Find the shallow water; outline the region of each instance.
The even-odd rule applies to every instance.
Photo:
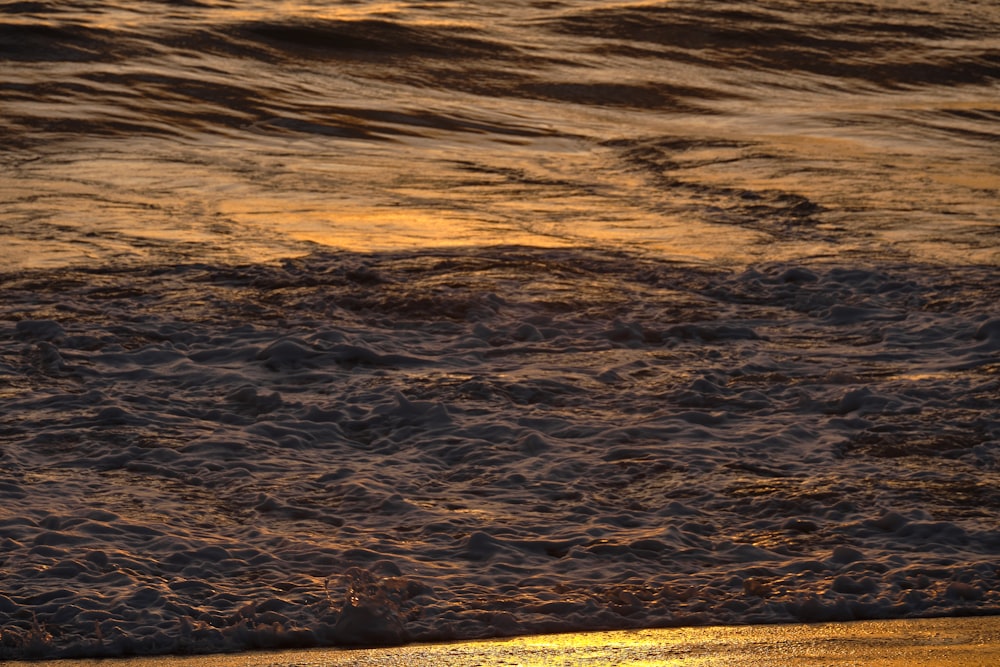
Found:
[[[584,629],[859,619],[1000,611],[1000,386],[998,85],[1000,12],[990,2],[701,3],[13,3],[0,8],[2,208],[0,482],[0,657],[94,656],[440,640]]]

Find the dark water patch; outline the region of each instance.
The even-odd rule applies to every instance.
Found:
[[[789,42],[798,37],[788,26],[778,26],[779,20],[769,13],[732,10],[701,10],[689,7],[671,5],[659,7],[629,7],[595,10],[554,20],[550,25],[556,31],[592,37],[609,38],[629,42],[650,43],[694,52],[741,53],[751,47]]]
[[[89,27],[83,25],[7,23],[0,22],[0,61],[29,62],[88,62],[113,60],[112,53],[121,50],[120,35],[114,30]]]
[[[928,85],[988,84],[1000,79],[1000,51],[933,59],[912,59],[907,52],[898,54],[898,58],[857,62],[817,59],[815,50],[787,53],[788,60],[803,63],[791,68],[825,76],[852,79],[888,88]],[[776,61],[768,67],[781,68],[789,63]],[[861,44],[854,48],[864,48]]]
[[[445,58],[495,58],[510,57],[518,53],[513,47],[488,39],[472,36],[465,31],[424,26],[408,26],[398,22],[374,19],[358,20],[318,20],[290,19],[285,21],[251,22],[236,25],[229,30],[232,35],[265,45],[276,53],[297,56],[344,58],[372,60],[414,57]]]
[[[666,110],[677,112],[702,113],[711,113],[691,101],[704,98],[721,97],[705,90],[687,86],[673,86],[660,83],[638,84],[610,83],[578,83],[540,81],[520,84],[510,92],[533,98],[598,106]]]
[[[270,103],[266,119],[254,124],[256,129],[274,129],[300,133],[380,140],[403,136],[420,136],[437,131],[480,134],[487,133],[510,137],[540,137],[556,135],[554,131],[522,125],[489,123],[469,118],[429,112],[409,112],[359,107],[312,105],[308,111],[284,104],[278,99]]]
[[[658,45],[661,58],[725,68],[796,72],[864,82],[886,87],[925,84],[986,83],[997,79],[998,52],[984,43],[968,46],[964,40],[982,40],[990,34],[991,25],[972,22],[960,25],[946,24],[941,14],[885,7],[880,13],[884,18],[872,18],[872,6],[852,3],[823,3],[804,12],[801,6],[785,7],[778,3],[769,3],[768,8],[754,11],[729,8],[725,3],[718,7],[678,5],[598,9],[557,18],[546,24],[554,32],[615,41],[619,53],[626,53],[641,43]]]
[[[91,96],[94,102],[120,107],[124,117],[131,116],[136,126],[144,126],[146,131],[156,134],[176,131],[201,130],[216,131],[220,129],[244,126],[265,114],[261,91],[217,75],[201,77],[197,71],[173,74],[134,71],[125,73],[103,72],[85,75],[92,84],[91,95],[80,97],[85,101]],[[88,132],[113,132],[118,128],[103,126],[107,122],[99,116],[82,115],[79,122],[89,124]]]
[[[945,115],[955,116],[964,119],[976,121],[983,121],[989,123],[1000,123],[1000,110],[994,109],[946,109],[939,112]]]
[[[58,9],[58,6],[53,3],[37,2],[10,2],[0,7],[0,14],[35,14]]]

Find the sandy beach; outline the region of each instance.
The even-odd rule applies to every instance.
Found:
[[[766,665],[875,665],[888,666],[923,665],[974,667],[1000,664],[1000,616],[923,619],[814,624],[698,627],[630,631],[573,633],[470,642],[410,645],[396,648],[350,650],[324,649],[215,655],[142,657],[117,660],[71,660],[4,663],[9,667],[88,667],[192,667],[198,664],[218,667],[308,667],[362,665],[396,666],[409,665],[444,665],[452,667],[491,665],[521,666],[600,665],[684,666],[717,665],[759,667]]]

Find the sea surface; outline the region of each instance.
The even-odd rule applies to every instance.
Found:
[[[543,1],[277,2],[80,0],[0,4],[0,658],[87,657],[448,640],[560,631],[1000,613],[1000,5],[994,0],[674,2]]]

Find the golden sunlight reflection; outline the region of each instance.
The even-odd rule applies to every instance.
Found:
[[[936,619],[931,621],[863,622],[846,624],[697,627],[654,630],[547,635],[467,644],[451,645],[440,664],[462,666],[485,663],[545,667],[572,664],[613,664],[637,667],[710,666],[759,667],[778,664],[793,664],[799,667],[852,663],[900,667],[916,664],[924,660],[948,667],[979,663],[967,662],[978,657],[987,645],[996,655],[1000,642],[995,635],[984,643],[975,641],[1000,624],[995,618],[985,623],[986,629],[958,638],[949,635],[956,619]],[[413,647],[411,655],[420,657],[421,647]]]
[[[482,160],[427,160],[420,146],[366,144],[346,161],[337,148],[324,161],[304,160],[278,146],[253,156],[223,141],[206,147],[178,145],[136,139],[142,150],[125,153],[80,141],[75,151],[62,158],[29,163],[20,181],[1,194],[14,202],[7,212],[40,238],[13,239],[19,249],[34,245],[32,252],[0,252],[11,266],[38,266],[89,261],[104,254],[141,259],[173,247],[197,252],[204,260],[268,261],[305,254],[319,247],[365,252],[474,245],[529,245],[538,247],[609,246],[691,260],[744,259],[748,250],[761,249],[761,231],[738,226],[712,224],[681,213],[650,212],[642,199],[662,196],[626,179],[623,190],[591,188],[572,167],[577,157],[563,163],[564,145],[515,152],[503,158],[503,167],[485,167],[498,156],[484,156]],[[37,243],[38,239],[65,237],[65,230],[73,230],[74,243]],[[598,169],[604,156],[583,155]],[[781,252],[770,246],[769,257],[778,258]],[[399,164],[409,162],[412,168],[400,173]],[[552,169],[566,170],[563,175],[546,174]],[[27,188],[34,194],[29,200],[21,195]]]
[[[293,207],[273,207],[261,202],[251,202],[250,206],[261,203],[265,205],[250,209],[245,202],[231,202],[226,207],[226,214],[237,220],[246,221],[256,226],[268,225],[283,232],[293,239],[327,247],[362,252],[373,252],[397,249],[402,245],[410,247],[453,247],[480,243],[493,244],[532,244],[544,247],[568,245],[556,239],[542,239],[533,233],[514,229],[498,230],[482,230],[480,222],[474,217],[465,217],[453,211],[431,211],[394,207],[371,207],[342,203],[327,209],[297,210]]]
[[[822,624],[676,628],[632,631],[598,632],[538,636],[429,645],[413,645],[384,649],[279,651],[212,656],[212,664],[221,667],[341,667],[351,665],[477,667],[484,665],[517,665],[521,667],[551,667],[588,664],[639,667],[717,667],[763,667],[773,665],[794,665],[798,667],[817,667],[835,664],[861,664],[882,667],[910,667],[919,663],[947,667],[995,664],[1000,655],[1000,616],[971,618],[943,618]],[[119,667],[193,667],[204,663],[204,656],[153,656],[118,659]],[[13,667],[58,667],[61,663],[44,661],[28,663],[8,663]],[[82,667],[98,667],[107,661],[79,660],[73,663]]]

